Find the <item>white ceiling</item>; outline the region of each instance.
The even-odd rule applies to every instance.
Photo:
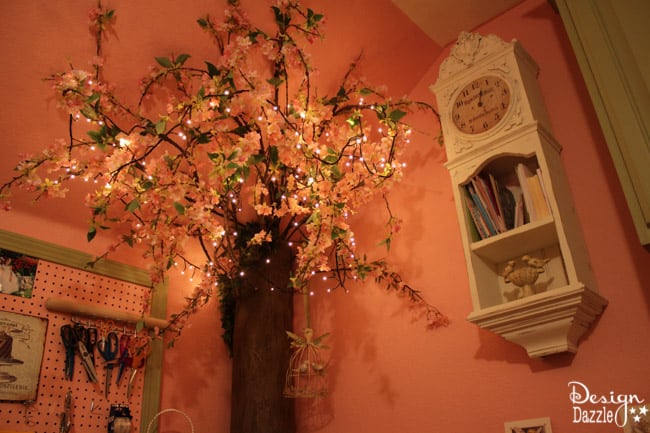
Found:
[[[397,6],[435,42],[440,46],[443,47],[456,40],[460,31],[471,31],[480,25],[499,15],[509,9],[523,1],[521,0],[390,0]]]

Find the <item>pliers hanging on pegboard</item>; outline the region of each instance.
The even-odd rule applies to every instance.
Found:
[[[87,335],[88,330],[82,326],[62,325],[61,330],[62,340],[66,350],[65,373],[66,380],[72,380],[74,371],[74,363],[75,351],[79,354],[83,366],[87,374],[89,381],[96,384],[98,380],[94,364],[89,352],[84,343],[87,339]]]
[[[70,381],[73,379],[74,369],[75,349],[77,340],[74,332],[71,325],[63,325],[60,330],[62,341],[64,345],[66,353],[65,365],[64,372],[64,376],[66,380]]]

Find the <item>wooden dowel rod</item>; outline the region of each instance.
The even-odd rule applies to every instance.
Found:
[[[82,316],[115,321],[119,322],[134,323],[144,321],[144,325],[149,328],[157,327],[162,329],[168,326],[167,320],[146,316],[143,317],[139,315],[93,304],[82,303],[64,298],[51,297],[46,300],[45,306],[49,311],[61,313],[66,313],[71,315]]]

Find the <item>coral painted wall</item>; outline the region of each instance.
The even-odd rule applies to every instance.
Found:
[[[494,33],[506,41],[517,37],[541,67],[539,79],[555,135],[564,148],[562,158],[600,293],[609,300],[609,306],[581,344],[577,354],[530,360],[524,350],[465,321],[472,307],[449,175],[444,166],[444,150],[436,142],[438,131],[434,119],[422,115],[414,119],[417,133],[407,154],[410,169],[403,183],[391,194],[391,209],[403,222],[389,255],[407,281],[451,317],[450,327],[428,332],[403,301],[371,283],[329,294],[316,287],[311,318],[318,332],[331,332],[329,397],[299,402],[299,432],[341,433],[359,431],[387,433],[503,431],[504,421],[550,416],[554,433],[601,433],[619,431],[615,425],[574,423],[569,381],[581,381],[596,395],[633,394],[650,401],[650,254],[639,245],[609,154],[559,16],[542,0],[528,0],[475,30],[483,34]],[[1,180],[8,178],[17,152],[36,149],[67,133],[66,119],[57,113],[41,77],[65,67],[67,60],[80,65],[93,54],[85,23],[89,1],[68,2],[65,8],[53,2],[8,0],[0,3],[0,38],[4,59],[0,74],[2,148]],[[332,88],[350,60],[364,49],[364,72],[377,83],[386,83],[391,93],[434,102],[428,87],[435,82],[439,64],[447,54],[416,29],[388,0],[353,1],[312,5],[329,17],[326,45],[313,47],[324,88]],[[227,432],[229,427],[230,361],[220,341],[219,309],[214,301],[192,318],[180,341],[165,353],[162,407],[184,410],[193,420],[197,432]],[[212,49],[193,21],[215,5],[213,1],[178,2],[161,0],[152,5],[114,0],[119,17],[108,55],[114,77],[135,84],[155,55],[192,51],[198,60]],[[108,241],[104,238],[85,244],[86,215],[78,204],[53,200],[33,208],[21,199],[13,212],[0,214],[0,228],[13,231],[90,252],[101,252]],[[373,231],[385,223],[384,203],[380,201],[355,217],[358,243],[370,244]],[[169,313],[178,308],[189,286],[186,276],[172,275]],[[160,432],[189,431],[182,417],[164,416]],[[137,253],[119,255],[120,260],[136,263]],[[80,186],[71,196],[81,202],[84,190]],[[262,16],[262,8],[250,10],[254,16]]]

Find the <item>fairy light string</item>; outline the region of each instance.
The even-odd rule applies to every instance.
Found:
[[[355,58],[334,95],[320,96],[313,84],[314,73],[305,46],[321,36],[322,15],[293,1],[272,6],[276,31],[263,31],[250,22],[236,2],[230,2],[220,23],[209,15],[198,19],[199,25],[215,43],[220,55],[203,63],[184,53],[158,57],[142,81],[136,105],[124,102],[106,76],[104,48],[117,14],[99,1],[89,16],[96,47],[91,72],[73,67],[48,77],[60,108],[70,114],[68,141],[60,140],[39,154],[26,156],[18,165],[16,175],[0,186],[0,198],[6,208],[13,187],[30,189],[37,197],[64,197],[70,184],[78,180],[92,190],[85,203],[92,213],[87,237],[91,241],[99,231],[114,231],[120,234],[99,260],[125,245],[142,247],[155,284],[173,269],[183,274],[193,288],[184,310],[170,321],[175,330],[180,330],[191,313],[241,278],[251,260],[270,260],[272,250],[282,244],[291,247],[295,261],[289,289],[310,299],[310,280],[326,277],[328,293],[339,288],[349,291],[349,284],[370,278],[392,290],[405,294],[428,314],[430,325],[446,324],[446,317],[401,279],[384,259],[370,259],[359,251],[350,216],[386,192],[404,175],[403,151],[410,141],[411,127],[403,122],[406,115],[421,110],[436,114],[428,104],[390,98],[361,79]],[[392,213],[387,206],[389,216],[381,242],[389,248],[396,230]],[[190,256],[188,250],[197,245],[202,257]],[[260,69],[260,62],[267,62],[269,69]],[[163,103],[153,103],[162,95]]]

